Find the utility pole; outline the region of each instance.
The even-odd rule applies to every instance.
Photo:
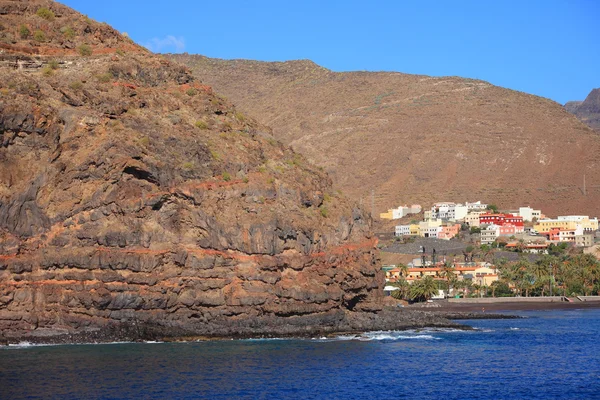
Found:
[[[583,195],[586,196],[586,177],[584,173],[583,178]]]

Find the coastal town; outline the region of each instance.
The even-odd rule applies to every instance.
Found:
[[[400,222],[395,227],[393,244],[382,248],[384,252],[406,253],[407,262],[384,263],[383,268],[386,275],[385,293],[399,299],[414,301],[454,297],[539,296],[555,293],[565,295],[581,295],[598,294],[600,287],[598,283],[600,266],[597,259],[598,219],[585,215],[567,215],[549,218],[540,210],[525,206],[512,210],[499,210],[497,206],[478,201],[470,203],[439,202],[426,209],[417,204],[401,206],[381,214],[379,219]],[[444,242],[453,243],[449,248]]]

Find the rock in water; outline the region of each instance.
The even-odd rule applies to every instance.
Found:
[[[186,68],[146,51],[104,24],[97,23],[57,3],[46,1],[2,1],[3,29],[0,34],[0,327],[4,340],[104,340],[167,337],[289,335],[436,323],[421,316],[402,322],[380,311],[378,304],[384,279],[379,267],[368,215],[332,189],[327,175],[275,140],[265,128],[194,78]]]

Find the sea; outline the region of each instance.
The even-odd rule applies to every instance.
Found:
[[[359,335],[346,335],[330,338],[233,340],[180,343],[128,343],[42,346],[26,344],[0,347],[0,399],[334,399],[600,399],[600,309],[585,310],[516,312],[522,319],[459,321],[476,328],[471,331],[429,329],[406,331],[369,332]]]

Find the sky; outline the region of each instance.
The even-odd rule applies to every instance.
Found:
[[[562,104],[570,100],[583,100],[592,89],[600,86],[600,1],[596,0],[436,0],[372,0],[368,1],[304,0],[207,1],[202,0],[155,1],[123,0],[62,0],[61,2],[98,21],[108,23],[121,32],[127,32],[132,39],[156,52],[183,52],[227,59],[241,58],[268,61],[307,59],[334,71],[390,71],[437,76],[458,76],[485,80],[493,84],[549,98]]]

